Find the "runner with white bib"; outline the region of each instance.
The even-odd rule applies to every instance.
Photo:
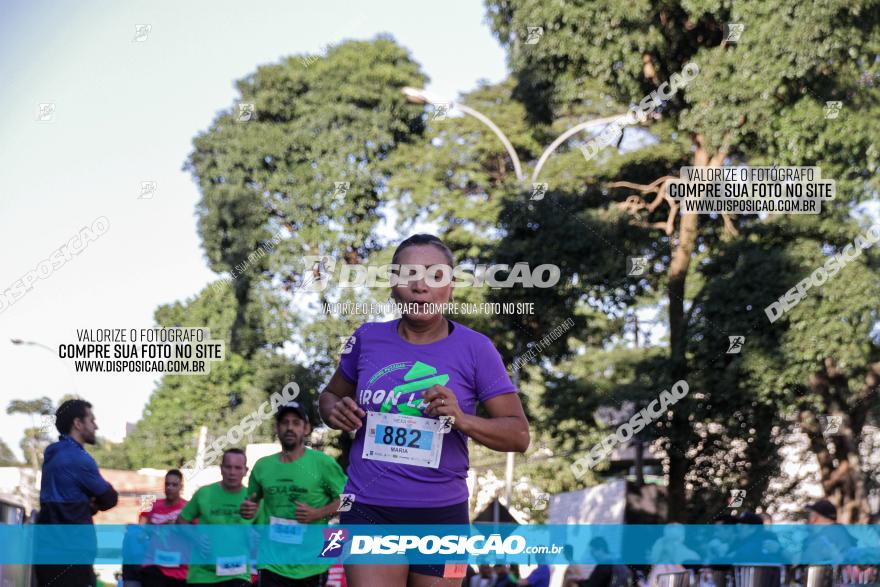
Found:
[[[240,516],[240,506],[247,496],[246,489],[241,482],[247,471],[246,456],[243,450],[236,448],[225,450],[221,463],[221,481],[199,488],[177,517],[177,524],[188,524],[197,523],[201,525],[219,524],[223,525],[242,524],[251,524]],[[209,584],[213,587],[246,587],[250,585],[249,559],[250,555],[250,544],[244,537],[230,532],[230,540],[220,544],[210,544],[211,540],[208,536],[202,538],[198,546],[204,553],[212,553],[214,564],[190,564],[187,580],[187,584]]]
[[[187,566],[181,564],[182,553],[180,548],[174,548],[174,542],[180,543],[180,540],[160,540],[158,544],[152,544],[147,558],[155,565],[145,566],[142,576],[142,586],[147,587],[185,587],[188,570]],[[165,499],[154,502],[151,509],[143,515],[145,522],[150,525],[162,525],[175,523],[181,511],[188,502],[180,496],[183,486],[183,476],[180,470],[172,469],[166,473],[164,484],[165,490]]]
[[[247,519],[256,518],[258,524],[269,525],[269,541],[260,543],[260,549],[273,553],[270,560],[283,560],[284,553],[297,549],[305,537],[305,525],[325,523],[337,511],[346,476],[334,459],[318,451],[306,447],[304,443],[311,431],[308,414],[304,406],[298,402],[292,401],[281,406],[276,414],[276,433],[281,444],[282,452],[260,458],[255,464],[249,480],[248,497],[241,505],[240,514]],[[303,564],[259,564],[259,587],[323,587],[332,559],[326,564],[309,565]]]
[[[488,337],[436,313],[437,306],[452,301],[453,284],[442,284],[444,271],[451,273],[454,262],[451,251],[434,235],[417,234],[403,241],[394,253],[392,264],[425,268],[425,275],[393,286],[391,297],[408,309],[399,320],[365,324],[356,330],[343,350],[339,366],[319,399],[321,416],[329,427],[355,433],[344,494],[349,494],[350,509],[342,508],[340,524],[469,524],[467,479],[469,437],[494,451],[525,452],[530,442],[528,423],[519,398],[499,354]],[[397,565],[346,565],[346,576],[351,587],[445,586],[461,585],[466,565]],[[475,416],[478,403],[484,406],[488,418]]]

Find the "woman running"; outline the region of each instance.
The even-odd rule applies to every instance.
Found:
[[[443,271],[453,271],[453,254],[438,237],[419,233],[403,241],[394,252],[392,264],[428,268],[432,274],[391,287],[393,299],[406,308],[398,321],[366,323],[357,329],[343,351],[340,364],[318,401],[322,418],[332,428],[357,433],[351,450],[346,493],[355,495],[351,510],[341,513],[341,524],[468,524],[468,437],[491,449],[503,452],[526,452],[530,441],[528,424],[521,403],[500,356],[488,337],[450,320],[432,306],[452,301],[453,284],[442,285]],[[465,565],[402,565],[346,565],[347,580],[352,587],[432,587],[461,585]],[[488,418],[475,416],[477,404],[483,404]]]

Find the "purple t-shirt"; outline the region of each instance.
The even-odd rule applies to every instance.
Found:
[[[455,392],[461,411],[474,415],[478,403],[501,394],[516,392],[500,356],[488,337],[453,321],[453,331],[446,338],[429,344],[413,344],[401,338],[397,331],[398,319],[393,321],[366,323],[356,330],[342,354],[339,367],[342,375],[356,385],[356,401],[364,411],[425,415],[420,408],[422,393],[437,383]],[[365,417],[352,446],[345,493],[353,493],[357,503],[398,507],[442,507],[467,501],[469,496],[466,481],[469,464],[466,435],[455,429],[445,434],[438,469],[362,458],[366,428]]]

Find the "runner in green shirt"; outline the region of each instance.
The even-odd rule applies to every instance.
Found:
[[[242,519],[239,512],[240,506],[247,496],[246,488],[242,485],[242,480],[247,470],[245,452],[241,449],[233,448],[225,451],[220,465],[222,481],[199,488],[180,513],[177,522],[183,524],[192,524],[196,519],[198,524],[250,524],[250,521]],[[228,544],[216,545],[217,561],[216,565],[204,565],[190,564],[187,579],[188,584],[212,584],[212,587],[241,587],[250,586],[250,576],[248,562],[250,558],[248,541],[236,546]]]
[[[294,401],[281,406],[276,415],[276,432],[283,450],[279,453],[264,457],[257,461],[250,476],[248,497],[241,505],[241,516],[247,519],[258,517],[258,524],[269,524],[270,545],[261,545],[283,556],[283,551],[303,542],[303,524],[325,523],[338,509],[340,496],[347,480],[342,468],[330,457],[320,452],[305,447],[304,442],[311,430],[307,412],[300,403]],[[327,571],[332,564],[309,565],[259,564],[260,587],[320,587],[324,585]]]

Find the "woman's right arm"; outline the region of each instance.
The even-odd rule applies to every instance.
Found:
[[[319,396],[319,411],[322,419],[330,428],[352,432],[360,428],[362,424],[360,419],[367,415],[356,403],[355,384],[345,379],[338,367],[330,381]]]

